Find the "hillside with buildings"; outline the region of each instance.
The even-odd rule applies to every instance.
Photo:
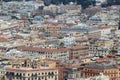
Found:
[[[44,1],[45,5],[56,4],[54,5],[65,4],[69,4],[71,2],[75,2],[77,4],[81,4],[83,8],[86,8],[90,6],[91,5],[95,6],[97,2],[97,6],[98,5],[102,3],[102,6],[107,6],[116,5],[120,5],[120,0],[41,0]],[[23,1],[21,0],[2,0],[4,1],[8,1],[6,2],[11,1]],[[30,0],[25,0],[28,1],[32,1]]]
[[[90,0],[84,0],[85,2],[78,4],[81,0],[78,0],[71,2],[73,0],[65,0],[68,4],[62,2],[58,3],[57,1],[61,1],[63,0],[58,0],[54,2],[51,0],[48,6],[44,1],[40,0],[28,1],[24,0],[22,1],[9,1],[7,2],[1,1],[0,6],[0,80],[120,80],[120,8],[119,1],[115,0],[112,4],[109,2],[110,6],[104,6],[106,0],[96,0],[95,5],[88,4],[87,1],[92,1]],[[83,3],[86,7],[83,7]],[[86,3],[89,5],[91,6],[86,5]]]

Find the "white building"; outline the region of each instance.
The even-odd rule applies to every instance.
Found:
[[[109,77],[104,75],[101,73],[100,74],[100,75],[88,78],[80,78],[68,79],[66,80],[110,80],[110,78]]]
[[[107,1],[105,0],[96,0],[96,5],[99,6],[103,3]]]
[[[101,27],[97,27],[101,30],[101,37],[105,37],[103,36],[107,35],[111,33],[111,30],[112,28],[108,26],[99,26]]]
[[[120,37],[120,30],[116,30],[118,31],[115,31],[116,36],[119,37]]]
[[[69,47],[76,44],[75,40],[75,36],[74,38],[71,34],[69,34],[65,37],[64,37],[63,41],[64,39],[64,45],[65,47]]]

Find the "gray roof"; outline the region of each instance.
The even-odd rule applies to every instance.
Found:
[[[0,68],[1,70],[4,69],[5,66],[4,65],[0,65]]]
[[[59,44],[59,40],[47,40],[46,42],[49,44],[57,44],[55,45]]]
[[[102,63],[91,63],[93,64],[89,64],[84,67],[99,69],[107,69],[118,68],[116,66],[112,64]]]
[[[98,28],[94,27],[88,27],[90,28],[86,27],[84,28],[83,26],[82,28],[78,26],[79,27],[74,27],[70,28],[72,27],[68,28],[65,28],[60,31],[63,32],[80,32],[85,33],[95,31],[100,30]]]

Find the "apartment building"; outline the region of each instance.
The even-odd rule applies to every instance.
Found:
[[[98,75],[99,73],[103,73],[103,74],[108,76],[113,80],[120,80],[118,79],[119,77],[119,69],[117,68],[118,67],[112,64],[109,64],[105,63],[101,62],[103,63],[95,63],[89,64],[84,67],[83,66],[83,71],[82,72],[83,76],[87,78],[88,77],[90,77]]]
[[[19,47],[18,50],[23,51],[29,54],[36,54],[39,56],[37,57],[48,59],[52,59],[66,61],[64,60],[69,60],[69,49],[67,48],[43,48],[35,47],[25,46],[21,46],[23,47]]]
[[[32,59],[26,59],[24,60],[15,60],[10,64],[12,65],[5,68],[6,74],[6,79],[15,79],[20,80],[18,79],[23,80],[63,80],[62,71],[60,67],[58,69],[57,64],[55,60],[48,60],[34,59],[30,60]]]
[[[70,48],[70,59],[77,59],[81,57],[84,57],[89,55],[89,48],[90,47],[86,46],[77,45]]]

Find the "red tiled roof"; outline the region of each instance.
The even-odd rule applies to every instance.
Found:
[[[96,60],[100,62],[105,61],[105,58],[99,58]]]
[[[0,36],[0,42],[7,41],[8,41],[10,40],[6,37],[2,36]]]
[[[116,56],[113,54],[108,54],[107,57],[110,57],[114,58]]]
[[[46,24],[57,25],[61,23],[56,22],[44,21],[43,24]]]
[[[21,69],[23,68],[19,69],[10,68],[6,68],[6,71],[11,72],[31,72],[38,71],[36,72],[41,71],[48,71],[53,70],[51,71],[55,70],[59,70],[57,68],[55,69]]]
[[[21,46],[23,47],[19,47],[18,50],[27,51],[32,51],[45,52],[63,52],[68,50],[68,48],[61,48],[57,49],[45,48],[33,47],[25,46]]]
[[[89,40],[88,39],[84,39],[80,40],[81,39],[76,39],[76,41],[84,42],[88,42]]]
[[[17,34],[16,33],[15,37],[18,38],[23,37],[21,35]]]
[[[100,26],[97,28],[102,29],[107,29],[111,27],[109,26]]]
[[[73,23],[66,23],[67,26],[72,26],[76,24]]]
[[[43,61],[49,61],[56,62],[60,62],[60,60],[48,59],[43,59]]]
[[[79,49],[84,49],[88,48],[88,46],[84,46],[79,45],[75,46],[74,46],[69,49],[73,49],[71,50]]]

